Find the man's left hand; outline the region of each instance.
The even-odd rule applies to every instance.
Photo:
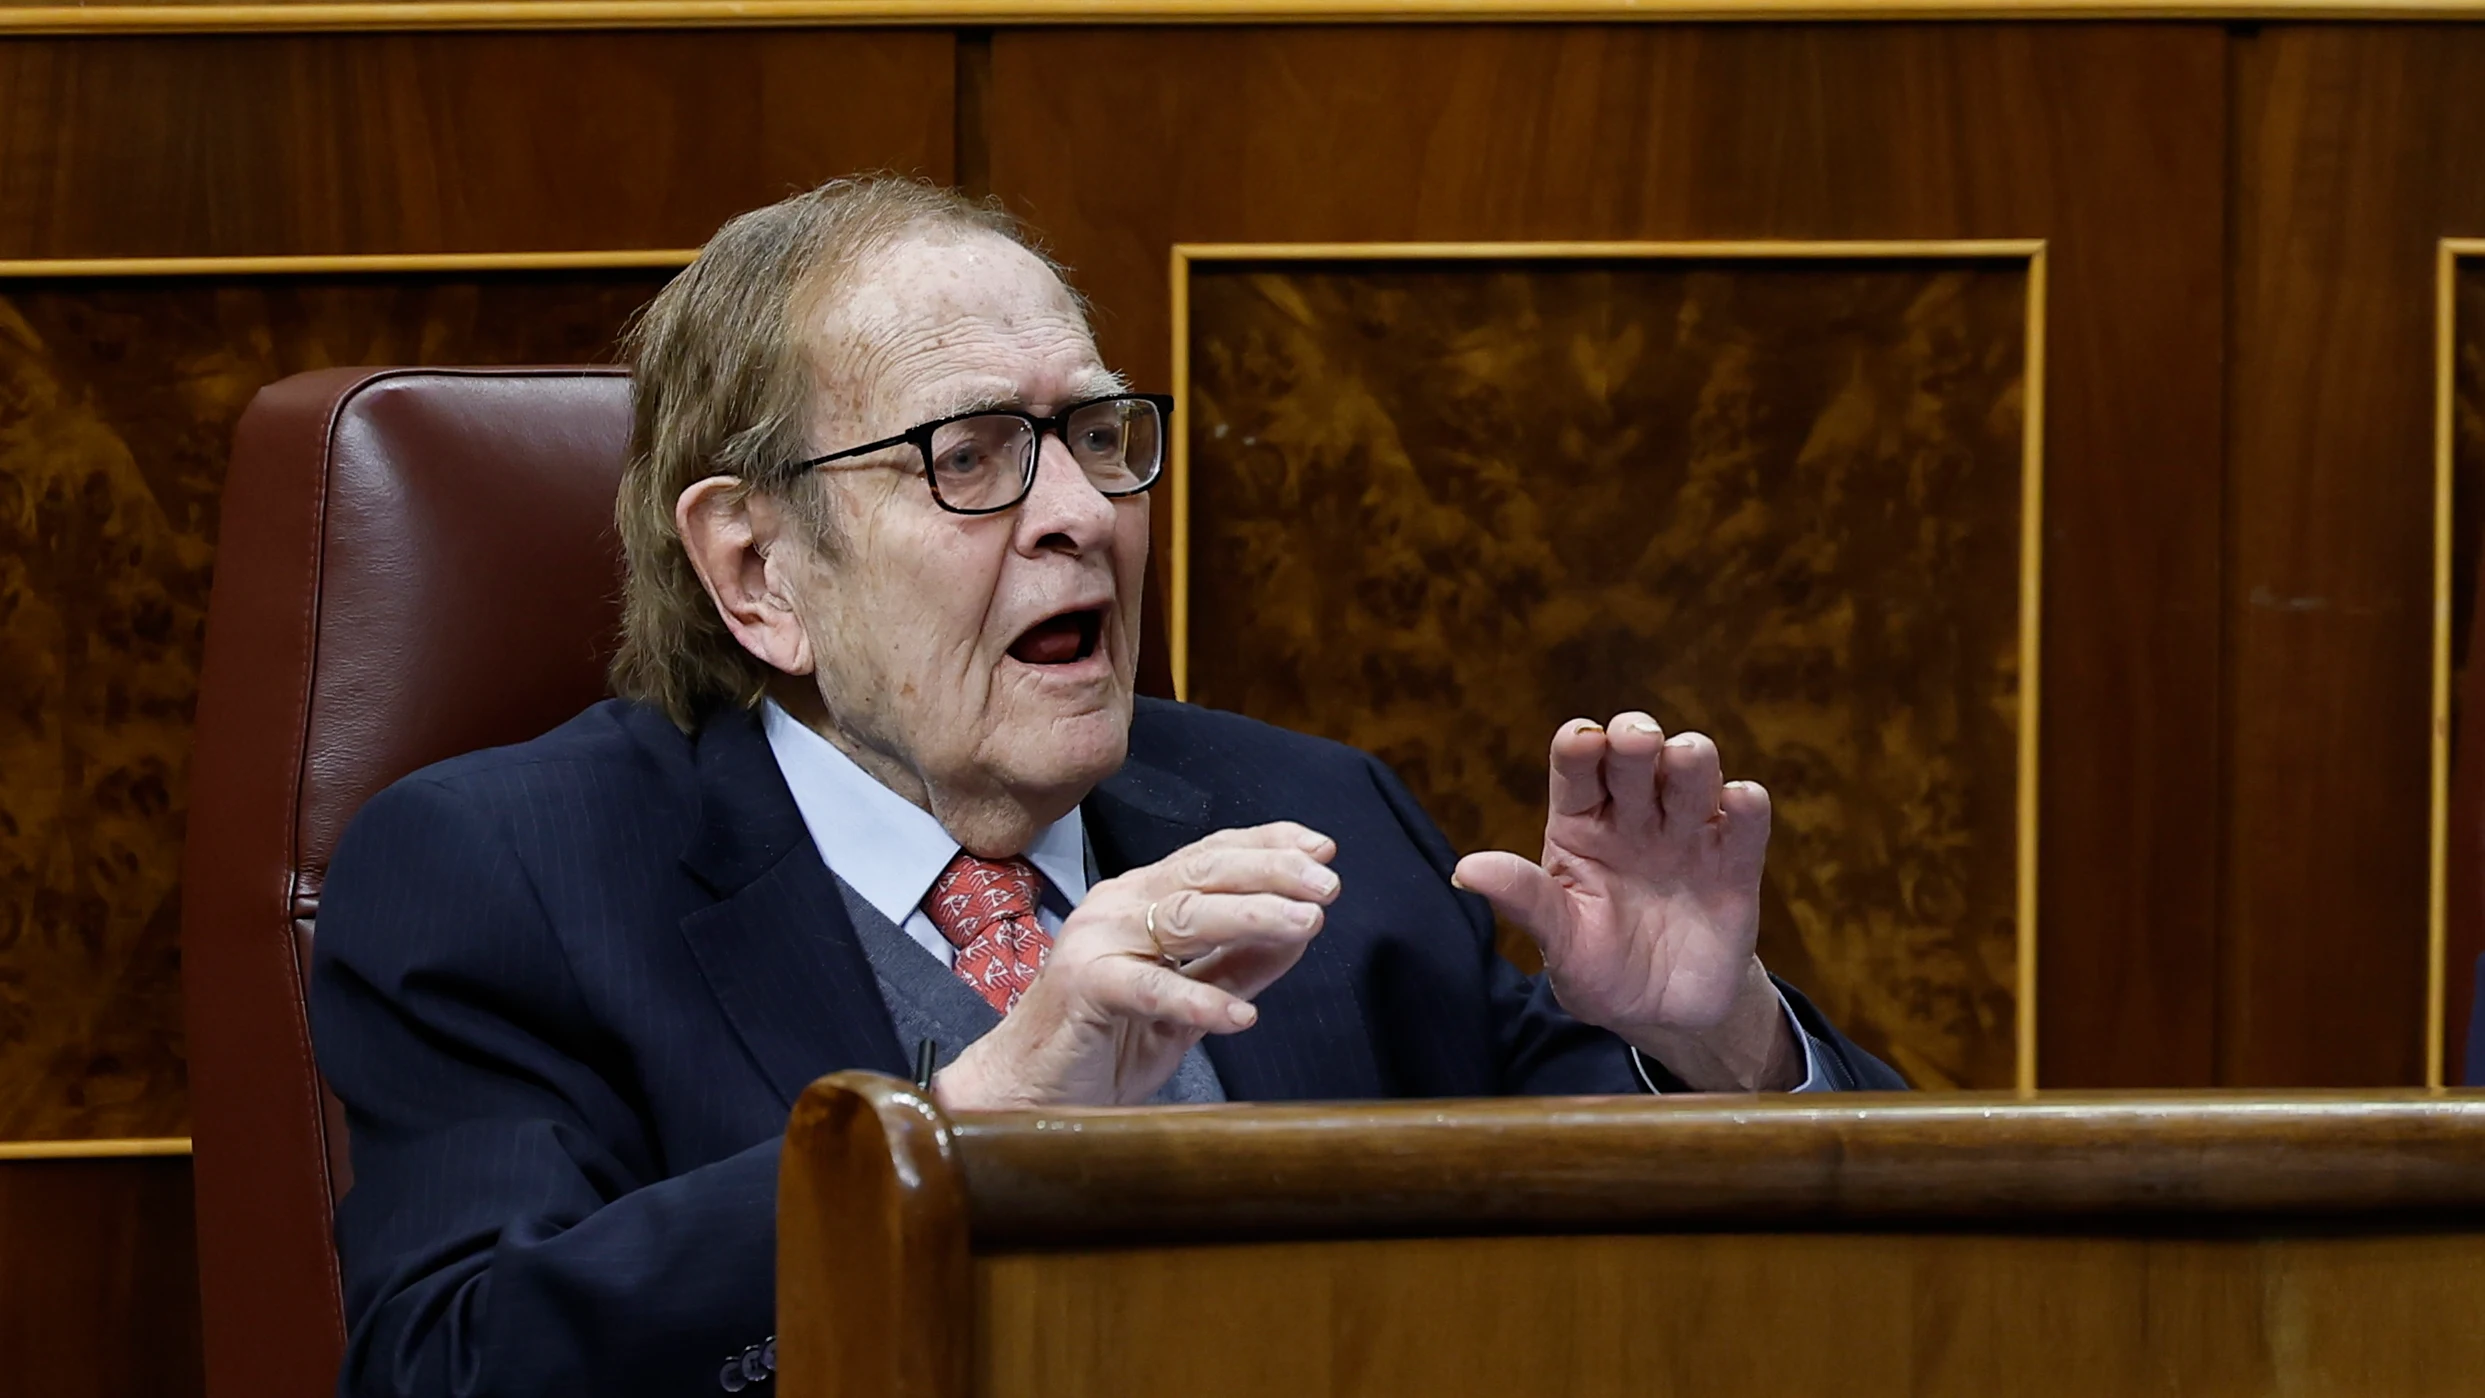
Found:
[[[1783,1090],[1799,1083],[1804,1061],[1776,989],[1755,955],[1760,885],[1770,821],[1770,798],[1755,782],[1724,783],[1716,745],[1697,732],[1667,738],[1651,715],[1630,711],[1601,726],[1582,718],[1563,725],[1550,747],[1550,803],[1541,865],[1502,851],[1473,854],[1458,863],[1453,882],[1481,894],[1540,944],[1555,995],[1575,1017],[1614,1031],[1697,1090]]]

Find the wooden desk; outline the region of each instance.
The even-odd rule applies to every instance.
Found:
[[[2474,1392],[2485,1379],[2485,1094],[1459,1100],[1417,1104],[1105,1110],[947,1119],[904,1083],[850,1073],[816,1083],[793,1115],[781,1183],[778,1380],[786,1398],[1002,1395],[1767,1394],[2417,1394]]]

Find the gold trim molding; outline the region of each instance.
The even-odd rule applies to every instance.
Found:
[[[2019,619],[2021,680],[2015,816],[2015,1086],[2022,1095],[2036,1092],[2037,916],[2040,739],[2043,468],[2047,245],[2043,239],[1990,240],[1722,241],[1573,241],[1569,242],[1176,244],[1171,251],[1172,393],[1179,406],[1190,400],[1189,288],[1193,265],[1206,262],[1630,259],[1742,262],[1896,259],[2024,262],[2027,281]],[[1177,697],[1188,698],[1190,570],[1190,479],[1187,431],[1176,430],[1172,444],[1170,570],[1167,625],[1169,656]]]
[[[913,5],[900,0],[363,0],[228,4],[162,3],[0,6],[0,34],[90,35],[198,32],[288,32],[727,28],[1386,23],[1475,23],[1775,21],[2075,21],[2432,20],[2485,18],[2485,0],[2175,0],[2163,4],[2134,0],[1648,0],[935,0]]]
[[[696,248],[589,251],[318,255],[0,260],[0,279],[247,276],[254,275],[419,274],[660,268],[687,266],[697,255]]]
[[[192,1154],[192,1139],[187,1137],[79,1140],[56,1140],[0,1142],[0,1164],[18,1161],[44,1161],[162,1157],[186,1157]]]

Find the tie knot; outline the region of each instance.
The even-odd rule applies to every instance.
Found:
[[[986,860],[961,850],[938,876],[924,905],[926,914],[952,947],[965,948],[995,925],[1022,919],[1034,920],[1042,876],[1026,859]]]

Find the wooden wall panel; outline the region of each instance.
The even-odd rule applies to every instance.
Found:
[[[300,369],[352,363],[502,363],[605,358],[620,323],[664,274],[630,273],[450,279],[0,282],[0,1139],[175,1134],[188,1129],[181,1079],[175,920],[187,734],[223,463],[232,423],[259,384]],[[952,42],[945,32],[250,36],[0,41],[0,258],[558,251],[695,246],[732,214],[854,169],[894,168],[946,179],[953,155]]]
[[[900,31],[442,34],[27,40],[0,41],[0,258],[584,249],[698,246],[725,217],[835,176],[881,166],[947,179],[952,156],[952,44],[947,34]]]
[[[2307,1229],[2267,1237],[2086,1231],[2003,1237],[1987,1232],[1707,1232],[1567,1239],[1485,1238],[1048,1250],[976,1256],[972,1392],[992,1398],[1152,1398],[1171,1391],[1192,1398],[1369,1398],[1373,1395],[1554,1393],[1642,1398],[1774,1398],[1835,1393],[1850,1398],[2080,1398],[2148,1394],[2260,1398],[2461,1398],[2485,1356],[2485,1309],[2471,1283],[2485,1245],[2476,1233],[2431,1227],[2362,1237]]]
[[[2123,26],[1464,27],[1002,32],[994,38],[987,140],[992,187],[1046,231],[1101,307],[1106,352],[1144,383],[1163,384],[1169,369],[1168,256],[1174,242],[1421,240],[2039,237],[2050,244],[2040,962],[2039,1069],[2049,1086],[2207,1083],[2213,1075],[2218,833],[2219,673],[2226,42],[2222,28],[2166,23]],[[1063,83],[1063,73],[1111,73],[1112,82]]]
[[[0,1392],[46,1398],[191,1398],[203,1389],[190,1162],[185,1156],[84,1160],[0,1160]]]
[[[1193,262],[1188,276],[1192,698],[1362,747],[1391,763],[1459,847],[1538,851],[1545,817],[1544,746],[1560,720],[1646,705],[1665,723],[1716,737],[1731,773],[1764,781],[1775,802],[1761,952],[1851,1034],[1922,1087],[2010,1088],[2016,1081],[2020,614],[2028,262],[1928,256],[1900,261],[1779,259]]]
[[[2048,1085],[2394,1083],[2422,1074],[2434,240],[2485,232],[2485,26],[2136,24],[1403,26],[156,36],[0,40],[0,259],[627,248],[694,245],[728,215],[835,174],[881,166],[992,187],[1038,222],[1098,300],[1106,350],[1151,388],[1169,376],[1169,249],[1180,241],[2035,237],[2050,245],[2039,1059]],[[543,278],[503,285],[530,310],[522,328],[483,290],[397,282],[291,294],[260,283],[0,287],[0,1137],[182,1130],[171,918],[188,700],[226,430],[253,385],[284,367],[367,359],[591,354],[634,291]],[[63,1393],[194,1390],[194,1314],[163,1275],[187,1275],[186,1169],[164,1161],[0,1168],[0,1388]]]
[[[2475,28],[2283,26],[2237,40],[2235,234],[2226,681],[2228,755],[2214,799],[2227,810],[2226,974],[2220,997],[2219,1080],[2244,1084],[2403,1084],[2423,1080],[2432,579],[2435,255],[2440,236],[2485,234],[2485,33]]]

